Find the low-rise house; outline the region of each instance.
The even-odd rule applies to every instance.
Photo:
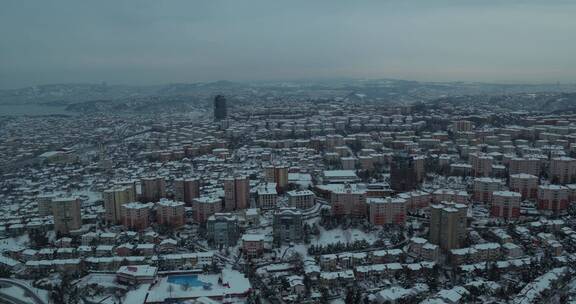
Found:
[[[156,245],[152,243],[142,243],[144,244],[140,244],[136,245],[135,251],[140,255],[146,256],[150,256],[154,254],[155,247]]]
[[[256,208],[250,208],[245,210],[245,224],[249,226],[255,226],[259,225],[260,221],[260,209]]]
[[[373,264],[378,264],[396,262],[400,261],[404,253],[401,249],[389,249],[387,250],[382,250],[372,251],[370,254],[370,259]]]
[[[326,286],[343,286],[354,281],[355,278],[354,271],[350,270],[344,270],[346,271],[328,272],[321,272],[319,279],[321,285]]]
[[[131,255],[134,248],[134,245],[129,243],[125,243],[116,247],[115,251],[117,256],[127,256]]]
[[[175,251],[177,247],[178,243],[176,240],[168,238],[170,239],[161,240],[159,247],[160,252],[165,253],[170,253]]]
[[[25,261],[36,260],[38,257],[38,251],[33,249],[30,249],[30,248],[21,252],[20,257]]]
[[[504,243],[502,246],[502,250],[504,255],[508,258],[518,258],[524,255],[521,247],[513,243],[508,242],[510,243]]]
[[[84,257],[93,256],[93,253],[94,251],[92,246],[85,246],[83,245],[76,248],[76,252],[79,257]]]
[[[76,255],[75,248],[71,248],[67,247],[69,248],[58,248],[56,252],[56,257],[59,259],[70,259],[76,257]]]
[[[304,281],[302,276],[297,275],[287,276],[287,278],[290,288],[290,292],[299,296],[303,296],[305,294],[306,288],[303,282]]]
[[[96,256],[99,257],[112,256],[114,252],[114,246],[110,245],[100,245],[96,247]]]
[[[134,285],[145,284],[149,284],[153,283],[156,279],[158,268],[153,266],[145,265],[135,265],[131,266],[124,266],[120,267],[116,273],[116,278],[119,283]]]

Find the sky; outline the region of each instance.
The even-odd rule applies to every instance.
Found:
[[[229,80],[235,81],[352,78],[392,78],[433,81],[528,82],[576,82],[576,1],[572,0],[389,0],[370,1],[332,0],[103,0],[0,0],[0,88],[12,88],[55,83],[163,84]]]

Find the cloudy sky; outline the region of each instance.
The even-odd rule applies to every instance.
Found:
[[[576,0],[482,0],[392,0],[388,1],[300,0],[281,1],[271,0],[102,0],[92,1],[70,0],[0,0],[0,88],[11,88],[39,84],[71,82],[102,82],[128,84],[157,84],[221,80],[280,80],[348,77],[363,78],[395,78],[438,81],[453,80],[507,82],[576,82]]]

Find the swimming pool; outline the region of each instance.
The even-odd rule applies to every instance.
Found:
[[[185,285],[195,287],[202,287],[206,288],[211,286],[211,283],[207,283],[200,280],[197,275],[172,275],[174,276],[169,276],[167,280],[168,282],[174,284]]]

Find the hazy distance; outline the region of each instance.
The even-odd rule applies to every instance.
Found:
[[[199,1],[124,1],[114,0],[84,1],[68,0],[46,1],[0,0],[0,89],[51,83],[86,82],[106,82],[114,84],[161,84],[173,82],[212,81],[222,79],[241,81],[254,80],[333,78],[342,77],[397,78],[433,81],[540,82],[576,82],[576,42],[573,38],[576,27],[576,1],[455,1],[450,0],[422,1],[229,1],[221,0]]]

